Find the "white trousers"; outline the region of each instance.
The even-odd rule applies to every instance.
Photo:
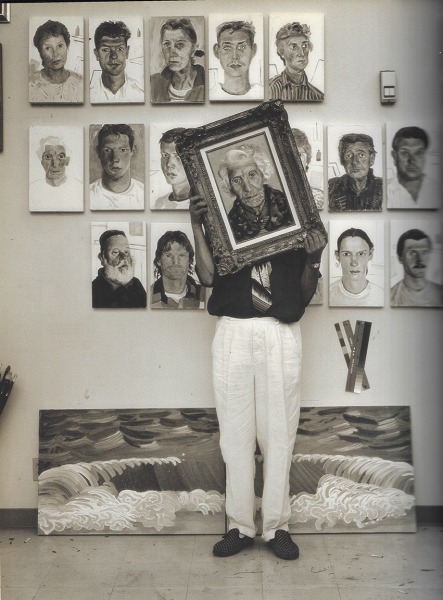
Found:
[[[214,391],[216,408],[220,429],[220,447],[226,466],[226,507],[229,529],[238,528],[241,533],[253,538],[257,530],[255,523],[255,493],[254,486],[256,441],[265,460],[263,466],[264,486],[262,500],[263,538],[266,542],[274,537],[277,529],[288,530],[288,521],[290,516],[289,489],[289,473],[300,412],[300,373],[302,349],[300,329],[298,323],[288,325],[268,317],[237,319],[229,317],[219,317],[212,346]]]

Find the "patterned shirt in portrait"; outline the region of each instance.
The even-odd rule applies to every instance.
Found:
[[[372,169],[369,169],[365,188],[358,194],[352,186],[352,179],[346,174],[340,177],[331,178],[328,183],[329,207],[330,211],[361,211],[365,210],[372,211],[378,211],[382,209],[383,191],[383,178],[374,176]]]
[[[282,73],[271,79],[269,83],[269,99],[271,100],[278,99],[290,101],[320,101],[324,100],[324,93],[308,82],[308,78],[305,72],[303,75],[302,83],[298,84],[291,82],[288,76],[286,68]]]
[[[280,191],[272,188],[268,185],[264,183],[265,207],[267,216],[264,218],[260,215],[253,219],[250,218],[251,212],[237,199],[235,200],[233,206],[228,214],[228,218],[236,241],[241,241],[253,238],[263,232],[270,232],[285,226],[294,225],[294,220],[290,211],[288,202],[284,194]]]

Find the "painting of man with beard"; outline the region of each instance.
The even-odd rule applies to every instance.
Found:
[[[98,271],[97,277],[92,282],[92,308],[147,308],[147,294],[140,280],[134,276],[134,261],[126,234],[123,230],[111,229],[102,233],[99,239],[100,250],[98,257],[102,266]]]

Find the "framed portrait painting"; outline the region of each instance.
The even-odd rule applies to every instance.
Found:
[[[293,118],[289,120],[293,135],[312,191],[316,205],[319,210],[323,210],[325,201],[324,170],[324,152],[323,123],[319,122],[301,122]]]
[[[191,185],[191,193],[205,198],[208,204],[204,225],[210,240],[217,270],[222,275],[238,271],[245,266],[290,249],[303,248],[305,232],[312,227],[327,235],[319,214],[290,128],[286,111],[281,101],[273,101],[195,129],[188,129],[176,136],[176,146]]]
[[[59,20],[48,17],[30,17],[29,22],[29,102],[37,104],[83,104],[84,100],[84,27],[83,18],[79,16],[66,16]]]

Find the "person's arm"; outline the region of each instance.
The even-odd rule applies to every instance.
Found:
[[[327,243],[327,238],[324,234],[317,230],[309,230],[306,234],[304,245],[307,258],[306,264],[302,274],[301,280],[302,296],[305,303],[307,305],[315,292],[317,286],[319,271],[319,266],[322,253]]]
[[[196,272],[202,285],[206,287],[211,287],[213,283],[215,268],[211,251],[208,245],[203,228],[202,223],[203,216],[207,211],[207,205],[205,200],[200,197],[194,197],[190,199],[190,208],[191,222],[195,243],[195,262]]]

